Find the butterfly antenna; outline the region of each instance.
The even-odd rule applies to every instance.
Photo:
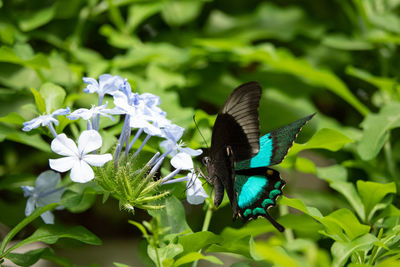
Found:
[[[193,115],[193,120],[197,129],[203,140],[207,148],[208,150],[209,148],[209,147],[206,140],[202,134],[199,128],[195,118],[195,115]]]

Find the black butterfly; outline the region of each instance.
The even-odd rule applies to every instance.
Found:
[[[239,215],[243,220],[254,219],[260,216],[267,218],[282,233],[285,229],[271,217],[268,212],[269,207],[276,205],[276,198],[282,194],[282,189],[285,183],[280,177],[279,172],[267,167],[279,163],[283,160],[298,134],[302,126],[312,118],[315,114],[306,117],[284,126],[265,135],[260,138],[258,114],[258,108],[261,95],[261,86],[256,82],[250,82],[241,85],[232,92],[224,104],[216,119],[212,133],[212,141],[210,151],[210,157],[203,158],[203,163],[207,166],[208,174],[207,181],[214,186],[215,196],[214,203],[217,208],[222,201],[225,189],[229,198],[234,214],[234,220]]]

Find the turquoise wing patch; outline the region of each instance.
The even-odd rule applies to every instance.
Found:
[[[269,207],[276,205],[276,200],[282,193],[282,189],[285,183],[280,177],[279,172],[269,168],[259,168],[246,175],[245,171],[241,171],[240,174],[236,174],[235,181],[235,190],[237,194],[237,198],[239,210],[239,213],[244,220],[254,219],[260,216],[265,217],[269,217],[268,212]],[[260,173],[253,173],[258,172]]]
[[[273,140],[271,136],[272,135],[268,133],[260,138],[259,142],[260,144],[260,148],[258,154],[252,158],[247,160],[241,161],[236,163],[235,168],[235,170],[239,170],[248,169],[252,168],[265,167],[269,166],[271,162],[271,158],[273,154]]]

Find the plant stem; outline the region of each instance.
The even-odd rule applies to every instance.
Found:
[[[290,229],[286,228],[284,232],[285,237],[287,242],[290,242],[294,240],[294,234],[292,230],[293,229]],[[288,211],[288,207],[283,205],[279,205],[279,209],[280,213],[281,216],[289,213]]]
[[[200,231],[207,231],[209,227],[211,221],[213,210],[212,211],[212,206],[209,204],[207,204],[207,209],[203,223],[202,230]],[[198,261],[197,259],[195,262],[194,260],[192,267],[197,267]],[[201,253],[201,249],[200,248],[199,253]]]
[[[385,144],[384,147],[384,151],[388,168],[389,172],[392,177],[393,180],[396,180],[397,186],[399,186],[399,181],[397,175],[396,167],[393,159],[391,146],[390,141],[390,131],[388,134],[388,139]]]

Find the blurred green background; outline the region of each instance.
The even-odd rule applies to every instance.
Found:
[[[19,186],[31,183],[40,172],[48,169],[50,135],[41,138],[37,133],[48,134],[40,129],[30,134],[20,131],[22,122],[37,116],[30,88],[38,89],[49,81],[64,88],[68,94],[65,105],[72,108],[87,107],[96,102],[94,96],[83,95],[82,76],[97,78],[104,73],[111,73],[128,79],[135,91],[155,93],[162,98],[161,106],[173,122],[187,129],[184,139],[193,149],[205,146],[191,118],[195,113],[202,133],[209,142],[216,113],[230,92],[241,83],[254,80],[259,82],[264,89],[259,111],[261,134],[317,111],[317,116],[304,129],[298,139],[300,143],[307,141],[316,130],[326,127],[339,131],[353,140],[360,140],[362,135],[360,124],[369,112],[376,112],[390,103],[398,101],[400,94],[398,82],[400,30],[399,0],[346,0],[324,1],[299,0],[263,1],[217,0],[213,1],[175,0],[150,1],[126,0],[72,0],[68,1],[4,0],[0,2],[0,177],[0,218],[2,235],[24,217],[25,200]],[[81,224],[100,237],[107,246],[107,240],[122,240],[112,246],[123,246],[126,252],[126,240],[138,239],[142,235],[126,222],[133,216],[118,210],[118,203],[111,200],[102,205],[100,197],[92,196],[91,203],[83,213],[72,214],[66,211],[55,211],[57,219],[66,224]],[[352,160],[345,170],[350,182],[359,179],[387,182],[396,170],[378,160],[362,165],[356,147],[337,152],[317,151],[304,153],[305,163],[310,159],[318,166],[328,166]],[[303,176],[298,172],[282,172],[287,185],[284,193],[290,197],[297,197],[327,213],[345,204],[343,197],[336,196],[325,182],[310,174]],[[227,226],[240,227],[242,222],[231,223],[231,211],[229,205],[218,210],[212,219],[210,230],[217,233]],[[200,231],[204,213],[201,207],[185,205],[189,224],[195,230]],[[400,159],[398,130],[391,133],[394,163]],[[146,212],[137,211],[134,220],[139,221],[149,218]],[[320,246],[328,250],[333,241],[318,240]],[[84,254],[74,261],[78,264],[89,263]],[[69,244],[61,244],[63,253],[68,254]],[[114,252],[103,252],[108,257],[113,259]],[[286,163],[292,170],[303,169]],[[184,199],[184,192],[177,195]]]

